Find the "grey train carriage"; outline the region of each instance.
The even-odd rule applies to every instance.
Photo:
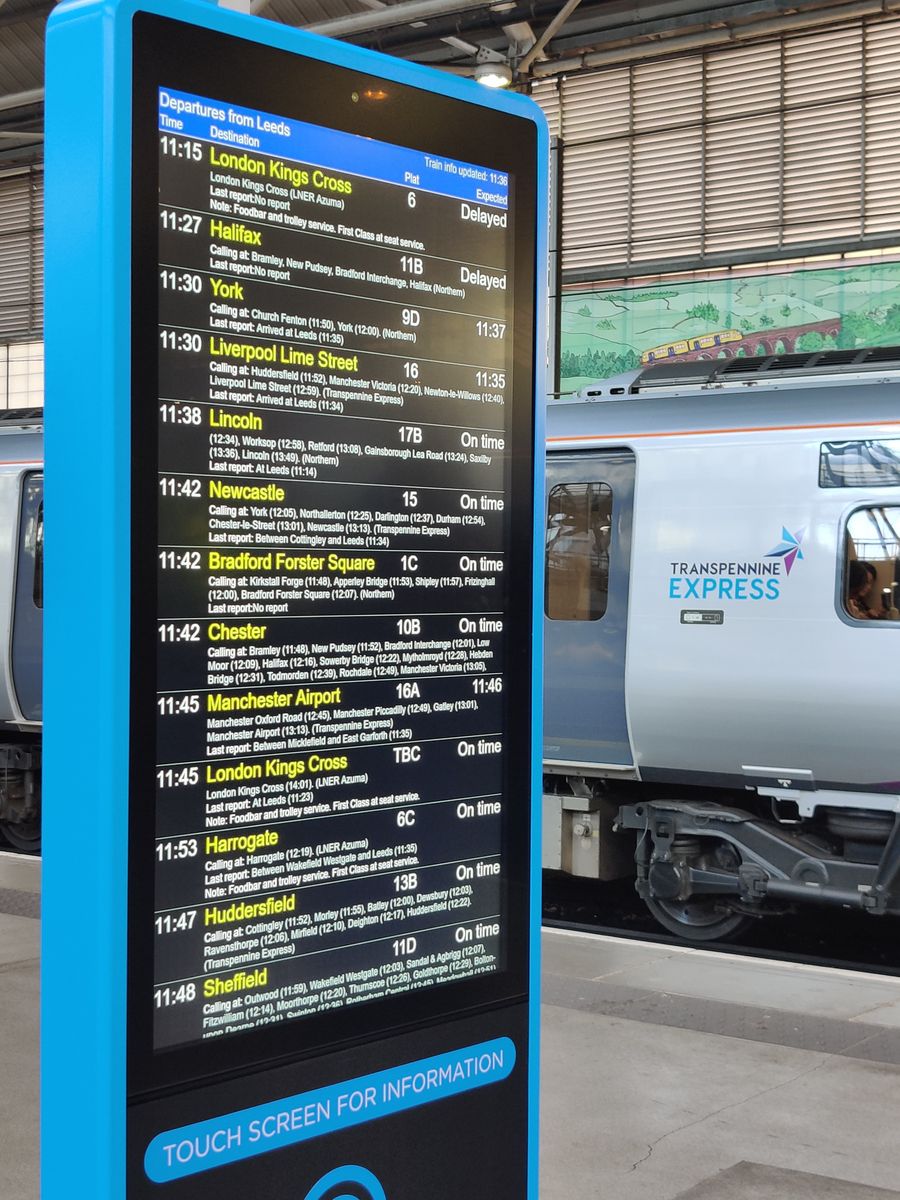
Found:
[[[0,412],[0,629],[4,634],[0,659],[0,842],[19,850],[36,852],[40,847],[41,681],[43,585],[43,433],[41,410],[12,410]]]
[[[660,924],[698,942],[736,935],[757,917],[794,912],[799,904],[840,905],[878,916],[900,911],[900,348],[672,363],[613,379],[548,406],[545,632],[544,867],[602,880],[634,876],[636,889]]]

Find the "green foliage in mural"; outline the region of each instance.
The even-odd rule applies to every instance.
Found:
[[[797,338],[795,347],[798,352],[813,352],[823,349],[825,345],[825,339],[821,333],[815,331],[811,331],[801,335]]]
[[[621,355],[593,350],[579,355],[564,351],[561,356],[560,373],[562,379],[576,377],[592,380],[605,379],[637,368],[640,364],[638,356],[629,350]]]
[[[814,352],[820,350],[838,349],[839,342],[830,335],[824,335],[816,331],[811,331],[798,336],[795,349],[799,352]]]
[[[681,294],[678,290],[659,290],[629,292],[631,291],[605,293],[604,298],[616,303],[644,303],[652,301],[656,302],[677,297]]]
[[[689,318],[695,318],[706,322],[713,326],[717,326],[720,322],[720,310],[713,304],[708,302],[704,302],[691,307],[685,315]]]
[[[850,349],[879,344],[881,339],[882,327],[881,323],[866,315],[858,314],[845,314],[838,340],[838,347]]]

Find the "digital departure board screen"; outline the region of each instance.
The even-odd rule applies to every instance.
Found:
[[[516,419],[515,395],[531,398],[532,374],[517,365],[517,345],[532,338],[533,309],[513,306],[533,285],[534,261],[517,254],[516,178],[508,150],[467,135],[430,138],[426,121],[411,145],[390,138],[401,126],[380,118],[379,105],[415,101],[413,88],[378,97],[370,80],[330,68],[327,91],[296,101],[274,90],[249,106],[246,88],[218,86],[189,68],[157,80],[147,63],[144,102],[135,109],[143,146],[155,138],[155,177],[136,184],[136,216],[155,223],[138,250],[156,286],[135,285],[142,320],[155,309],[154,345],[136,356],[135,437],[148,472],[138,485],[135,604],[147,655],[134,665],[141,738],[131,783],[143,800],[132,842],[135,908],[153,952],[134,972],[133,1005],[152,1012],[151,1051],[268,1040],[269,1053],[289,1026],[296,1047],[414,1020],[424,1012],[448,1011],[490,1001],[493,977],[510,996],[523,987],[525,924],[509,910],[527,874],[527,765],[514,762],[529,719],[530,544],[516,546],[510,517],[530,504],[530,420]],[[339,121],[323,120],[340,90]]]

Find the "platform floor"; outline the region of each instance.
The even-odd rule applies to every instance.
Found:
[[[38,1200],[39,1095],[38,1059],[39,943],[40,922],[32,917],[0,914],[0,1131],[0,1200]],[[18,892],[6,894],[19,902]]]
[[[542,1200],[677,1200],[900,1200],[900,980],[545,930],[543,938]]]
[[[544,931],[542,1158],[541,1200],[900,1200],[900,980],[620,941],[595,936]],[[31,917],[0,915],[0,1200],[38,1200],[38,1057],[39,922]]]

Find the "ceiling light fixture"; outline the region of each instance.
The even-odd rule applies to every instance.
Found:
[[[476,65],[474,71],[475,80],[486,87],[499,88],[509,87],[512,82],[512,70],[506,63],[490,62],[483,62]]]

